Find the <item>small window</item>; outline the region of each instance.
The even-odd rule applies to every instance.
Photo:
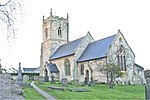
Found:
[[[61,33],[61,27],[59,27],[58,30],[58,34],[60,37]]]
[[[45,32],[45,36],[47,39],[48,35],[48,29],[46,27]]]
[[[82,63],[81,67],[80,72],[81,70],[81,75],[84,75],[84,65]]]
[[[119,42],[122,42],[122,38],[119,38]]]

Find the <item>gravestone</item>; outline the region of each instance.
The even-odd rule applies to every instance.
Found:
[[[61,81],[62,86],[68,86],[68,82],[67,78],[62,78]]]
[[[22,82],[23,80],[22,76],[21,63],[19,62],[18,75],[18,82]]]
[[[44,82],[49,82],[49,76],[45,76]]]
[[[49,78],[47,69],[45,67],[45,75],[44,79],[45,77],[44,82],[49,82]]]
[[[147,84],[145,86],[145,96],[146,100],[150,100],[150,78],[148,76],[146,79],[147,83],[146,81]]]
[[[38,81],[41,85],[42,84],[44,83],[44,77],[43,76],[39,76]]]
[[[55,76],[53,75],[51,75],[51,84],[55,84],[55,79],[54,81]]]
[[[146,100],[150,100],[150,84],[146,84],[148,85],[145,85],[145,94]]]
[[[34,76],[34,81],[38,81],[39,77],[40,76]]]
[[[85,85],[88,85],[89,83],[89,81],[87,77],[83,78],[85,79],[84,82]]]
[[[0,60],[0,74],[2,74],[2,70],[1,59]]]
[[[91,76],[91,80],[88,85],[89,86],[95,86],[95,84],[92,77]]]
[[[26,82],[29,80],[29,76],[28,75],[24,75],[23,77],[23,81]]]

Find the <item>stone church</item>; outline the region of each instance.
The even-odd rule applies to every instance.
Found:
[[[104,70],[107,67],[105,66],[111,62],[112,62],[120,67],[122,71],[128,73],[123,77],[120,79],[124,82],[127,82],[140,84],[142,83],[144,79],[144,75],[143,70],[145,69],[139,70],[141,71],[141,75],[137,78],[135,74],[136,70],[135,61],[135,55],[122,33],[118,30],[119,31],[115,34],[99,40],[95,41],[89,31],[85,36],[84,36],[78,39],[71,41],[69,41],[69,15],[67,14],[66,18],[55,16],[52,13],[52,8],[49,17],[45,19],[43,15],[43,41],[41,44],[40,66],[40,76],[47,76],[49,80],[51,76],[54,75],[56,79],[62,80],[60,79],[65,78],[67,78],[69,82],[70,81],[76,80],[80,82],[84,82],[86,78],[90,83],[91,79],[96,82],[107,82],[107,77]],[[140,82],[135,80],[140,79]]]

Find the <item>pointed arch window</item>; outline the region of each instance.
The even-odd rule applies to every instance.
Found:
[[[126,71],[126,60],[125,51],[122,45],[121,46],[118,52],[117,58],[119,67],[120,67],[122,71]]]
[[[70,62],[68,58],[67,57],[64,61],[65,73],[67,75],[71,75],[70,66]]]

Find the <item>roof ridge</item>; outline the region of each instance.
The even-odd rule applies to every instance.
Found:
[[[113,36],[114,36],[118,35],[116,34],[109,36],[98,40],[94,41],[95,42],[102,40],[107,39]],[[93,42],[92,42],[92,43],[93,43]]]
[[[82,36],[84,37],[81,37],[77,39],[73,40],[62,45],[60,47],[68,44],[78,40],[84,38],[86,36]]]

